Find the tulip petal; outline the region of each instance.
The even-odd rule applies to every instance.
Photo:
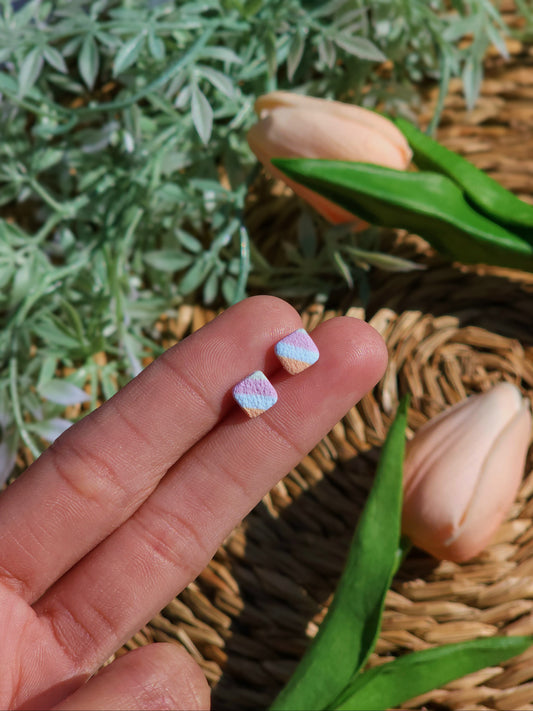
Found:
[[[330,116],[336,116],[350,122],[353,127],[364,125],[388,140],[392,145],[403,157],[403,169],[410,163],[412,156],[412,151],[403,133],[388,119],[375,112],[356,105],[282,91],[274,91],[260,97],[255,101],[254,110],[261,119],[265,115],[283,107],[301,110],[312,115],[318,112],[322,112]]]
[[[488,454],[477,486],[468,507],[466,516],[460,527],[451,539],[445,542],[449,557],[456,561],[466,560],[477,554],[488,544],[513,503],[522,478],[531,432],[531,415],[528,403],[524,405],[497,438]]]
[[[359,220],[353,214],[313,191],[288,178],[270,163],[272,157],[296,157],[338,159],[373,163],[403,170],[407,167],[411,155],[404,138],[392,123],[380,116],[359,107],[351,106],[323,100],[293,95],[287,92],[274,92],[258,99],[256,109],[263,118],[250,129],[247,138],[251,149],[272,176],[283,181],[334,225]],[[355,229],[362,229],[369,224],[360,220]],[[382,122],[394,131],[380,131]],[[285,103],[275,100],[280,94]],[[392,141],[388,136],[388,132],[394,136]]]
[[[502,514],[489,533],[490,537],[510,504],[508,498],[502,496],[501,488],[509,486],[511,501],[516,492],[515,480],[521,476],[524,456],[523,437],[513,445],[504,434],[509,426],[513,433],[515,417],[527,429],[523,422],[530,414],[517,416],[524,411],[520,391],[510,383],[501,383],[486,393],[470,397],[425,424],[407,445],[404,472],[404,504],[402,530],[418,546],[438,557],[455,560],[457,555],[463,556],[464,540],[462,536],[460,549],[458,536],[471,516],[470,507],[475,513],[481,499],[493,497],[489,489],[495,488],[502,503]],[[502,476],[503,463],[499,464],[500,485],[480,483],[493,474],[491,466],[493,447],[501,447],[510,461],[514,456],[509,451],[520,451],[519,462],[512,461],[511,487]],[[476,514],[480,532],[489,528],[488,522],[480,523]],[[447,542],[456,541],[453,545],[446,546]]]
[[[487,392],[469,397],[430,420],[417,432],[416,437],[407,444],[404,477],[405,497],[408,498],[415,489],[426,480],[430,471],[432,485],[442,482],[442,494],[465,500],[465,506],[470,499],[483,466],[486,454],[501,431],[521,407],[522,401],[520,391],[509,383],[500,383]],[[465,498],[466,479],[472,477],[470,490]],[[440,477],[435,474],[442,468],[445,469]],[[463,518],[462,513],[457,523]],[[459,490],[453,491],[456,486]]]
[[[350,222],[355,222],[355,230],[361,230],[369,225],[344,209],[311,190],[286,177],[281,171],[273,166],[270,161],[271,156],[263,148],[260,133],[260,124],[257,124],[250,129],[247,137],[250,147],[258,159],[265,167],[268,172],[272,177],[285,183],[296,194],[308,203],[313,206],[316,211],[333,224],[342,224]]]
[[[404,171],[407,166],[406,158],[397,146],[372,125],[357,122],[337,113],[314,112],[302,109],[281,107],[263,117],[255,126],[264,150],[272,157],[300,157],[372,163]]]

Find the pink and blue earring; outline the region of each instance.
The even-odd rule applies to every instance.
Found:
[[[263,372],[258,370],[249,375],[233,387],[233,398],[250,418],[254,418],[264,413],[276,403],[278,398],[276,390]],[[318,361],[319,357],[319,350],[304,328],[297,330],[280,340],[275,347],[275,352],[282,365],[289,373],[294,375],[300,373]]]
[[[282,339],[275,345],[275,352],[282,365],[289,373],[294,375],[300,373],[318,361],[319,357],[319,350],[304,328],[300,328]]]

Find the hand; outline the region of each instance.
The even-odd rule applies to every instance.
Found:
[[[128,653],[91,678],[109,656],[200,573],[221,542],[280,477],[284,476],[382,376],[387,355],[380,336],[364,322],[340,317],[321,324],[312,334],[321,354],[318,363],[294,377],[281,370],[272,349],[278,340],[301,326],[300,316],[288,304],[273,297],[255,297],[240,303],[160,357],[112,399],[65,432],[41,457],[0,496],[0,708],[113,709],[207,708],[209,704],[208,688],[201,671],[179,646],[156,644]],[[264,370],[279,392],[278,404],[252,421],[232,403],[231,386],[256,369]]]

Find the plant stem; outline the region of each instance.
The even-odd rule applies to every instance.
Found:
[[[17,425],[21,439],[31,452],[35,458],[39,457],[41,452],[33,441],[28,432],[24,422],[21,410],[17,384],[18,374],[18,369],[16,355],[12,354],[9,361],[10,389],[11,400],[15,421]]]

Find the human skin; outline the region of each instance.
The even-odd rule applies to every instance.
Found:
[[[93,676],[111,654],[201,572],[225,537],[277,481],[289,471],[380,378],[386,365],[386,349],[380,336],[367,323],[351,318],[334,318],[320,325],[311,336],[320,350],[320,360],[297,377],[282,371],[273,351],[277,341],[303,325],[294,308],[274,297],[260,296],[243,301],[162,355],[107,403],[69,429],[0,496],[0,708],[29,709],[201,709],[209,707],[209,691],[201,671],[184,651],[172,645],[151,645],[121,657]],[[252,421],[232,402],[231,387],[258,368],[267,374],[279,393],[278,404]]]

